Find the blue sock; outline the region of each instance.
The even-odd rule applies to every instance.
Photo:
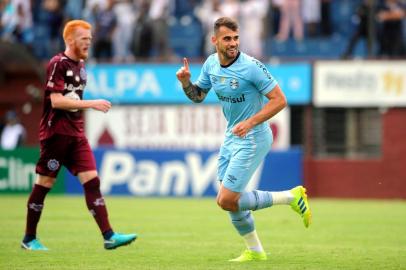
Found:
[[[255,230],[254,220],[251,211],[239,211],[235,212],[229,212],[229,213],[232,223],[237,230],[240,235],[242,236]]]
[[[241,194],[240,198],[238,202],[240,211],[249,210],[256,210],[266,208],[272,206],[273,202],[272,196],[270,192],[257,190],[253,190],[255,191],[245,192],[241,193]]]

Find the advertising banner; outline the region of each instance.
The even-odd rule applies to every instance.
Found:
[[[406,61],[353,61],[349,62],[345,61],[319,61],[314,64],[314,92],[313,101],[316,107],[379,107],[406,106]]]
[[[106,99],[115,104],[162,104],[166,103],[181,104],[190,104],[192,103],[185,95],[175,75],[181,64],[139,64],[117,65],[106,64],[90,65],[87,66],[87,85],[84,94],[84,99]],[[282,64],[284,65],[267,66],[273,76],[277,79],[283,90],[287,98],[289,104],[308,104],[311,100],[310,92],[311,86],[311,66],[308,64]],[[196,80],[200,73],[201,65],[191,64],[190,68],[192,75],[192,81]],[[205,104],[218,103],[218,99],[214,92],[210,91],[204,102]]]
[[[39,148],[19,148],[10,151],[0,150],[0,193],[25,193],[30,192],[35,181],[36,177],[35,169],[36,163],[39,157]],[[64,193],[64,172],[61,171],[55,184],[51,192],[60,193]]]
[[[101,189],[104,194],[146,196],[216,196],[219,186],[217,179],[217,152],[209,151],[144,151],[109,149],[100,149],[95,149],[95,155],[101,180]],[[285,190],[302,183],[303,176],[302,167],[302,151],[298,149],[283,152],[271,151],[252,177],[247,190],[259,189],[264,190]],[[76,178],[67,173],[66,178],[66,187],[67,193],[82,193],[82,188]]]
[[[114,146],[120,148],[145,149],[169,149],[218,150],[222,143],[226,126],[226,122],[221,109],[220,105],[182,105],[178,106],[172,105],[160,105],[143,106],[122,106],[114,107],[106,114],[91,110],[86,111],[86,132],[89,142],[92,147],[103,146]],[[289,108],[286,108],[271,119],[270,124],[273,131],[274,137],[273,149],[288,149],[290,145],[290,119]]]

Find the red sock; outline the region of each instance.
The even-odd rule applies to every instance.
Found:
[[[96,177],[91,180],[87,182],[83,185],[85,194],[86,203],[88,208],[90,212],[94,217],[99,227],[101,232],[104,233],[112,229],[109,223],[107,209],[105,205],[104,199],[100,191],[100,181],[98,177]]]
[[[39,221],[42,212],[43,206],[43,204],[45,197],[50,190],[51,189],[37,184],[35,184],[33,188],[27,203],[27,209],[26,228],[26,232],[25,230],[26,235],[29,235],[35,238],[36,234],[37,225]]]

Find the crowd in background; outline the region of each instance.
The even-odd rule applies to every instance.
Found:
[[[371,58],[390,58],[401,59],[406,56],[405,39],[406,0],[359,0],[355,1],[345,0],[0,0],[0,43],[17,44],[28,49],[36,58],[45,62],[51,57],[64,49],[62,30],[65,23],[72,19],[85,19],[93,25],[93,43],[90,62],[130,63],[137,61],[179,61],[179,57],[189,55],[177,55],[172,45],[173,36],[194,24],[199,26],[200,31],[192,32],[192,36],[200,35],[199,57],[205,57],[215,51],[210,41],[214,21],[221,16],[229,16],[238,20],[240,27],[240,49],[250,55],[262,60],[270,56],[264,49],[264,42],[271,40],[283,46],[288,42],[300,44],[310,40],[325,39],[334,39],[338,26],[333,18],[340,10],[334,9],[333,4],[346,2],[351,8],[351,29],[346,29],[346,48],[343,48],[342,58],[351,58],[359,41],[374,40],[375,48]],[[14,111],[9,111],[0,117],[0,148],[11,149],[19,145],[24,141],[25,129],[20,123]],[[173,31],[175,23],[183,27]],[[188,38],[181,41],[189,42]]]
[[[1,32],[1,40],[21,43],[28,47],[37,58],[45,60],[64,48],[61,32],[64,24],[67,20],[83,18],[94,25],[92,57],[96,62],[132,62],[136,59],[169,61],[174,59],[175,55],[170,43],[170,28],[175,19],[184,23],[187,28],[187,21],[196,21],[201,25],[202,33],[201,57],[206,56],[214,50],[209,41],[214,20],[220,16],[228,16],[237,19],[240,24],[241,50],[260,59],[266,56],[263,49],[264,40],[270,37],[281,43],[291,38],[298,42],[320,36],[329,37],[334,31],[331,16],[333,11],[331,7],[332,0],[68,0],[0,0]],[[357,41],[362,38],[367,38],[370,15],[375,25],[373,32],[379,46],[376,54],[397,57],[405,56],[404,34],[405,0],[362,0],[358,9],[354,10],[354,23],[358,25],[351,36],[344,57],[350,56]]]

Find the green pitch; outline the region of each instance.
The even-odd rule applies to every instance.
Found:
[[[254,213],[259,235],[267,252],[269,252],[268,261],[240,264],[227,262],[228,259],[235,257],[244,249],[244,244],[232,227],[227,215],[216,206],[214,198],[204,199],[145,199],[126,197],[106,197],[112,226],[116,231],[128,233],[136,231],[140,238],[132,245],[109,251],[103,249],[102,240],[95,223],[87,211],[83,197],[48,196],[39,228],[39,239],[51,250],[47,252],[28,252],[20,249],[19,244],[23,234],[25,223],[25,210],[26,196],[10,196],[0,195],[0,269],[42,269],[112,269],[116,270],[131,269],[165,269],[172,270],[183,269],[187,270],[198,269],[281,269],[285,270],[294,269],[406,269],[406,201],[359,201],[337,200],[310,200],[314,216],[313,223],[308,230],[304,228],[302,220],[287,206],[277,206]]]

